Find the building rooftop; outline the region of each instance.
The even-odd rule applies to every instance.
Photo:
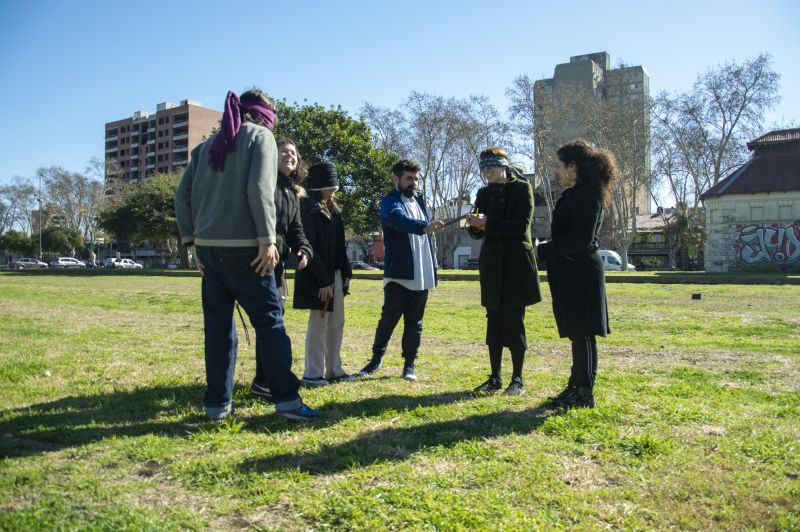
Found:
[[[772,131],[748,143],[748,148],[754,152],[751,159],[711,188],[700,197],[704,200],[729,194],[747,194],[794,191],[800,190],[800,128],[795,129]],[[766,149],[774,146],[796,144],[798,149],[791,147],[786,150],[777,151]]]

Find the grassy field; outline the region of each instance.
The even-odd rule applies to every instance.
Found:
[[[488,363],[483,342],[484,320],[476,281],[445,280],[428,303],[417,384],[400,380],[399,343],[394,340],[383,369],[375,378],[302,392],[305,400],[324,415],[314,424],[291,423],[275,416],[271,406],[250,398],[248,387],[254,371],[254,354],[241,333],[234,417],[218,425],[204,420],[202,404],[204,381],[198,277],[175,275],[65,275],[0,273],[0,456],[0,530],[83,529],[506,529],[566,528],[800,529],[800,287],[789,285],[610,283],[608,287],[613,335],[599,342],[601,355],[595,410],[560,411],[547,407],[546,396],[562,389],[569,367],[568,343],[556,337],[547,288],[545,302],[529,309],[526,319],[530,349],[525,373],[526,394],[518,398],[473,395],[469,390],[486,378]],[[359,279],[347,301],[347,322],[343,357],[346,369],[355,372],[366,362],[382,298],[381,281]],[[301,373],[306,312],[288,310],[287,326],[296,349],[295,370]],[[510,359],[505,358],[504,377],[509,379]]]

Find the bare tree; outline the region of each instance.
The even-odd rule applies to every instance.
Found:
[[[43,180],[48,208],[52,218],[68,228],[79,230],[87,240],[93,238],[96,225],[97,210],[103,197],[103,183],[80,173],[70,172],[60,167],[55,166],[38,169],[38,173]]]
[[[30,179],[22,178],[17,176],[13,179],[11,184],[0,188],[0,205],[0,234],[16,227],[26,234],[31,234],[33,227],[33,214],[37,208],[36,189]]]

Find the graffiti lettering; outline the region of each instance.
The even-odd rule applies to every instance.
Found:
[[[800,265],[800,223],[782,225],[778,224],[764,225],[759,224],[737,225],[738,235],[733,244],[736,251],[736,261],[739,266],[746,268],[770,268],[786,270]]]

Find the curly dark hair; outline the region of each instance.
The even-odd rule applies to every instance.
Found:
[[[415,162],[408,159],[403,159],[395,163],[392,167],[392,171],[395,176],[400,177],[407,171],[414,173],[419,172],[421,168],[420,165]]]
[[[560,146],[557,151],[557,155],[560,161],[567,165],[575,163],[576,169],[576,179],[597,192],[603,206],[608,207],[612,198],[612,193],[619,180],[619,174],[614,155],[607,149],[593,147],[589,142],[583,139],[578,139]]]

